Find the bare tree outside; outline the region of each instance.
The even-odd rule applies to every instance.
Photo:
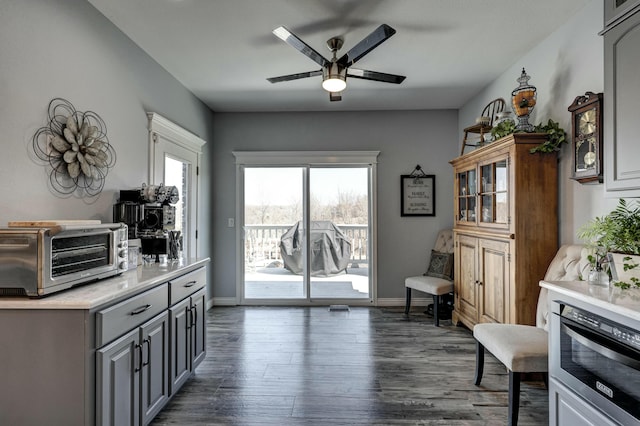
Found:
[[[245,216],[244,221],[246,242],[250,247],[251,257],[256,259],[279,260],[278,249],[280,238],[289,228],[303,219],[302,186],[302,174],[296,174],[291,170],[260,168],[250,170],[252,177],[246,177],[244,181],[252,183],[250,187],[245,187]],[[311,221],[331,221],[349,235],[355,258],[361,262],[366,259],[368,244],[368,200],[366,175],[361,168],[356,185],[353,178],[349,179],[349,169],[313,169],[309,199]]]

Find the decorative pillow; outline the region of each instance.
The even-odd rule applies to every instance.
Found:
[[[432,250],[431,255],[430,262],[429,266],[425,275],[430,276],[441,278],[449,280],[453,280],[453,253],[446,253]]]

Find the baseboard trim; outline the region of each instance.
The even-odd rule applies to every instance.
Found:
[[[406,302],[406,298],[378,298],[376,306],[381,307],[386,307],[405,306]],[[411,302],[411,306],[426,306],[434,302],[432,298],[412,298]]]
[[[235,297],[215,297],[207,300],[207,310],[214,306],[235,306],[237,305]],[[405,298],[378,298],[377,301],[376,306],[381,307],[390,307],[405,306]],[[412,298],[411,305],[414,306],[426,306],[434,302],[432,298]]]
[[[238,303],[236,303],[236,298],[234,297],[216,297],[209,299],[207,302],[207,309],[209,309],[214,306],[234,306]]]

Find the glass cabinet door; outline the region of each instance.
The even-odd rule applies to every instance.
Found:
[[[477,192],[476,169],[471,169],[458,173],[457,176],[458,186],[457,190],[458,208],[457,217],[459,222],[476,222],[476,202]]]
[[[508,182],[507,159],[502,159],[495,162],[480,166],[480,222],[487,224],[507,224],[509,215],[508,210]]]

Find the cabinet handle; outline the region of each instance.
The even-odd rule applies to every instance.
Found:
[[[479,281],[476,283],[480,286],[481,286],[484,284],[480,281]]]
[[[197,315],[198,317],[197,307],[195,306],[191,309],[196,312],[192,316],[192,325],[193,327],[197,326]]]
[[[193,319],[193,313],[191,308],[186,308],[187,312],[188,320],[186,324],[186,329],[188,330],[192,327]]]
[[[152,307],[152,305],[151,304],[147,304],[147,305],[139,307],[131,312],[131,315],[137,315],[142,313],[146,311]]]
[[[143,345],[146,344],[147,344],[147,360],[142,362],[142,367],[149,365],[150,359],[150,350],[151,336],[148,336],[148,338],[144,340],[143,341]],[[142,349],[141,352],[142,354]]]
[[[197,281],[195,280],[188,282],[183,286],[186,287],[191,287],[197,283]]]
[[[139,372],[141,370],[142,366],[142,345],[138,344],[135,344],[134,349],[134,351],[137,353],[138,359],[137,363],[134,359],[134,364],[136,364],[135,368],[134,369],[135,372]]]

